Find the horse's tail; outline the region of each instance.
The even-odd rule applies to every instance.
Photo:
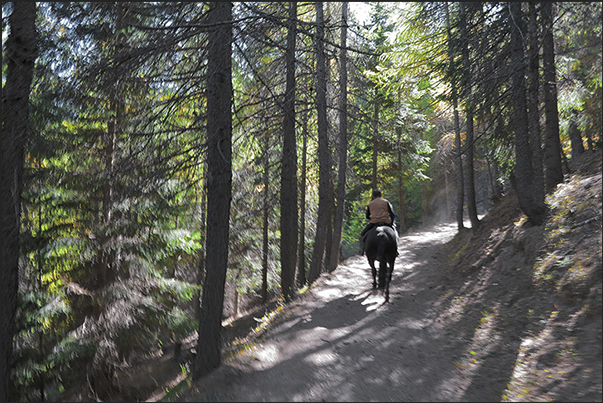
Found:
[[[378,235],[377,259],[379,262],[378,285],[380,289],[385,287],[386,283],[387,269],[387,253],[388,239],[386,234],[387,233],[383,232]]]

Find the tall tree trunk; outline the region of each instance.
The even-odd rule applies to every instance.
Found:
[[[371,185],[372,189],[377,189],[378,187],[377,173],[378,165],[378,152],[377,148],[379,123],[379,114],[378,91],[377,87],[375,84],[374,93],[374,110],[373,121],[374,129],[373,127],[372,162],[372,176]]]
[[[333,227],[335,202],[334,197],[334,193],[335,191],[333,181],[329,174],[328,187],[329,191],[327,193],[327,206],[328,216],[326,220],[327,224],[326,232],[325,247],[325,253],[323,261],[323,265],[322,270],[328,272],[328,265],[331,260],[331,255],[333,244]],[[332,162],[331,153],[329,153],[329,167],[332,167]],[[332,172],[330,169],[330,173]]]
[[[457,186],[457,192],[456,215],[457,227],[460,232],[464,227],[464,184],[463,161],[462,145],[461,138],[459,121],[458,110],[456,106],[454,107],[455,121],[455,143],[454,147],[456,151],[455,157],[457,166],[457,174],[456,178]]]
[[[263,192],[263,209],[262,232],[262,279],[261,294],[262,302],[266,302],[268,295],[268,264],[269,242],[268,232],[269,228],[270,199],[269,190],[269,183],[270,151],[269,142],[270,136],[266,133],[264,133],[264,153]]]
[[[399,233],[405,233],[407,229],[406,227],[405,218],[406,209],[404,200],[405,198],[405,193],[403,180],[402,163],[401,139],[402,133],[402,127],[397,127],[396,129],[399,148],[397,155],[397,160],[399,173],[398,182],[398,190],[399,206],[398,213],[399,211],[398,230]]]
[[[323,266],[323,260],[325,251],[327,234],[327,221],[331,216],[329,209],[329,197],[328,192],[331,190],[329,186],[330,174],[329,160],[330,162],[327,130],[326,97],[326,68],[324,48],[324,25],[323,2],[316,2],[316,26],[317,30],[316,39],[317,69],[317,87],[316,85],[318,144],[319,180],[318,194],[319,193],[316,234],[309,274],[309,282],[313,283],[319,276]]]
[[[516,187],[519,205],[530,221],[537,225],[542,224],[546,212],[544,204],[544,200],[540,201],[535,199],[532,189],[534,182],[534,177],[529,138],[526,91],[523,37],[524,32],[523,13],[521,9],[522,4],[518,2],[510,2],[509,6],[512,23],[510,24],[511,36],[511,64],[512,68],[511,85],[515,139],[515,154],[516,160],[515,165]]]
[[[326,192],[327,200],[327,204],[326,211],[328,211],[325,247],[325,253],[323,261],[323,270],[328,272],[328,266],[331,261],[331,257],[333,245],[333,234],[335,210],[335,187],[333,175],[333,171],[335,156],[335,150],[333,144],[337,142],[332,138],[327,123],[328,155],[328,191]],[[329,56],[333,53],[329,51],[329,44],[326,40],[324,51],[325,59],[324,63],[325,67],[325,105],[333,104],[329,101],[333,98],[329,83],[330,77],[328,65],[331,66]],[[324,21],[331,21],[331,2],[325,2]]]
[[[466,200],[468,215],[472,226],[472,230],[476,231],[479,226],[479,221],[477,213],[474,172],[474,110],[472,72],[472,65],[469,53],[469,42],[471,37],[467,30],[468,24],[468,16],[467,7],[469,7],[468,3],[460,2],[461,11],[460,32],[461,37],[468,42],[462,47],[463,71],[465,92],[466,132],[466,144],[465,148],[466,162],[465,166],[466,190]]]
[[[336,193],[336,205],[334,221],[332,248],[330,256],[330,262],[327,271],[333,271],[337,266],[340,258],[340,254],[343,226],[344,216],[347,162],[347,150],[348,146],[347,137],[347,57],[346,53],[347,39],[347,27],[348,3],[343,1],[342,5],[341,24],[340,73],[339,122],[339,129],[338,168],[338,175]]]
[[[13,339],[16,327],[15,320],[17,304],[19,261],[19,234],[21,211],[21,195],[23,183],[24,149],[30,129],[29,120],[29,98],[34,69],[34,64],[37,54],[37,43],[35,22],[37,10],[35,2],[12,2],[13,10],[9,18],[10,33],[6,43],[6,80],[3,87],[2,130],[0,137],[0,221],[0,261],[2,265],[0,276],[2,284],[1,308],[2,312],[0,325],[2,336],[1,348],[2,384],[0,395],[3,401],[10,401],[12,389],[10,375],[12,365]]]
[[[207,241],[206,225],[207,211],[207,159],[205,159],[203,163],[203,170],[201,192],[200,233],[199,245],[200,245],[198,269],[197,275],[196,277],[198,285],[202,285],[205,281],[206,265],[206,250],[205,246]],[[195,312],[196,318],[199,318],[201,314],[201,308],[202,288],[198,294]]]
[[[455,135],[455,141],[454,148],[456,152],[455,158],[457,163],[457,199],[456,218],[458,230],[461,231],[464,227],[463,217],[464,199],[464,190],[463,169],[461,143],[460,122],[458,108],[458,99],[457,86],[454,77],[454,72],[456,68],[454,60],[455,54],[452,39],[448,3],[445,4],[448,43],[449,57],[450,59],[449,68],[451,79],[454,121]]]
[[[544,89],[545,125],[545,141],[544,154],[545,176],[545,189],[547,193],[553,190],[557,184],[563,182],[563,176],[561,156],[561,149],[559,135],[559,123],[557,101],[557,95],[555,57],[555,53],[553,35],[553,2],[546,2],[542,4],[543,30],[543,67]]]
[[[111,240],[110,232],[112,217],[114,185],[113,180],[113,176],[115,161],[115,153],[117,145],[118,132],[121,126],[120,121],[122,113],[122,89],[120,84],[120,80],[115,80],[109,98],[109,108],[110,116],[107,123],[107,131],[104,136],[104,172],[105,182],[102,191],[102,200],[101,223],[102,232],[100,236],[100,246],[97,258],[97,289],[101,289],[116,280],[115,266],[113,261],[114,255],[110,248]],[[123,47],[123,24],[124,10],[122,4],[116,3],[117,13],[116,25],[114,35],[114,51],[112,57],[115,61]]]
[[[574,109],[570,118],[568,130],[568,134],[570,138],[572,159],[579,156],[585,152],[584,144],[581,132],[579,127],[576,121],[578,111]]]
[[[473,232],[478,229],[480,223],[477,212],[474,168],[474,130],[472,106],[468,106],[466,120],[467,127],[466,136],[467,145],[466,150],[466,162],[465,166],[466,172],[465,176],[467,180],[466,196],[467,209]]]
[[[286,62],[286,87],[284,105],[282,169],[281,182],[281,290],[284,300],[289,302],[293,287],[295,274],[298,232],[297,183],[297,160],[295,126],[295,65],[297,2],[289,2],[289,17],[287,23],[287,46],[285,58]]]
[[[491,195],[491,199],[496,201],[501,199],[502,195],[501,189],[499,184],[496,179],[499,177],[499,173],[498,162],[492,158],[487,158],[489,180]]]
[[[423,225],[427,224],[427,220],[429,215],[429,205],[428,186],[428,182],[425,180],[420,181],[421,197],[421,218]],[[420,134],[420,139],[424,141],[424,133],[422,130]]]
[[[208,18],[212,27],[208,37],[207,126],[208,196],[207,221],[207,269],[203,290],[198,345],[193,374],[195,379],[199,379],[221,365],[221,326],[228,255],[229,228],[232,176],[232,123],[231,119],[232,101],[231,52],[232,40],[232,4],[228,2],[211,2]]]
[[[443,168],[444,172],[445,186],[446,211],[446,215],[445,216],[447,221],[452,218],[451,214],[451,210],[449,192],[449,187],[448,170],[445,164],[444,164]]]
[[[302,119],[302,165],[301,172],[300,195],[300,227],[299,232],[298,263],[296,279],[297,285],[300,288],[304,286],[306,282],[306,270],[305,247],[305,233],[306,229],[305,225],[306,205],[305,200],[306,196],[307,160],[307,141],[308,135],[306,115]]]
[[[542,157],[542,143],[541,138],[539,98],[539,37],[538,32],[536,3],[530,1],[529,6],[529,20],[528,33],[529,37],[528,60],[528,116],[530,136],[529,136],[533,167],[534,177],[533,189],[535,200],[544,200],[545,194],[544,175]]]

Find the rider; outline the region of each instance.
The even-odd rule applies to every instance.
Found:
[[[394,221],[395,217],[391,203],[386,199],[382,198],[382,192],[378,189],[374,189],[372,192],[372,199],[367,206],[366,213],[366,219],[369,221],[361,233],[359,239],[360,248],[358,252],[359,255],[363,255],[365,246],[364,243],[365,234],[372,228],[379,225],[387,225],[393,228],[397,236],[397,233]]]

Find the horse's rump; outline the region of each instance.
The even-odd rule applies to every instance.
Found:
[[[380,260],[383,258],[391,257],[395,258],[397,250],[397,237],[395,231],[392,227],[385,225],[381,225],[373,228],[367,232],[365,244],[366,244],[366,252],[368,257],[370,252],[370,254],[375,256],[376,259]],[[383,256],[382,253],[384,253],[388,256]]]
[[[365,251],[373,276],[373,288],[377,287],[384,289],[386,296],[386,301],[389,301],[389,286],[394,266],[394,262],[397,255],[397,238],[394,228],[384,225],[375,227],[368,231],[366,235],[366,246]],[[379,261],[379,268],[378,285],[376,279],[377,275],[375,265],[375,260]]]

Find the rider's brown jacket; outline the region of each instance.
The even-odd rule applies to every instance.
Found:
[[[388,200],[378,197],[377,197],[370,201],[368,205],[368,209],[370,212],[370,218],[368,217],[371,223],[380,223],[391,224],[392,222],[389,211],[388,206]]]

